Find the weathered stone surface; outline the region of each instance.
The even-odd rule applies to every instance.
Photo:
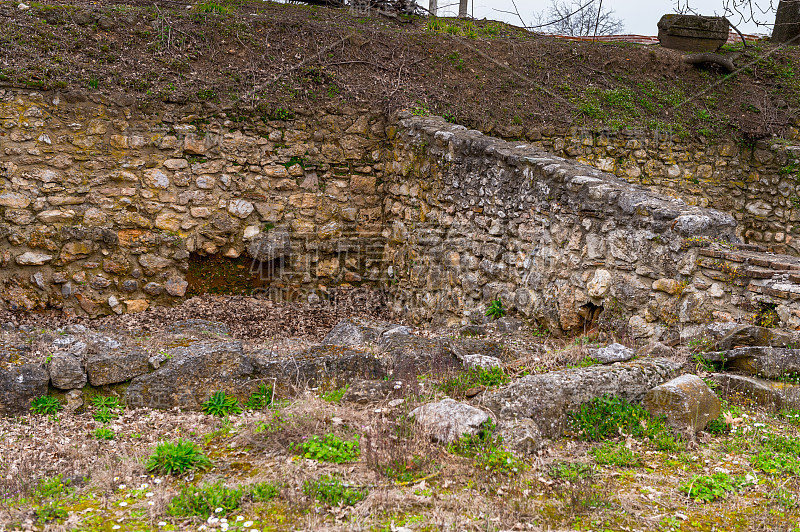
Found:
[[[168,280],[165,284],[165,288],[168,294],[175,297],[183,297],[188,289],[188,282],[183,279],[172,278]]]
[[[593,366],[585,368],[569,369],[524,377],[501,389],[486,395],[484,404],[502,420],[530,418],[537,424],[543,436],[551,438],[560,435],[565,426],[567,412],[576,408],[582,404],[607,394],[615,395],[631,401],[640,401],[650,389],[676,376],[681,364],[662,359],[648,359],[608,366]]]
[[[167,331],[171,334],[181,336],[196,334],[210,334],[226,336],[230,336],[230,328],[224,323],[200,319],[191,319],[178,321],[168,326]]]
[[[658,36],[662,47],[686,51],[705,52],[714,52],[727,42],[729,29],[729,21],[723,17],[715,17],[672,14],[662,16],[658,24]]]
[[[391,377],[396,380],[408,381],[415,379],[417,375],[447,371],[461,368],[460,358],[469,353],[457,352],[449,340],[441,338],[431,339],[408,335],[394,335],[381,338],[382,355],[388,362],[391,372]]]
[[[675,350],[672,348],[660,342],[654,342],[645,345],[636,350],[636,356],[643,356],[661,358],[670,358],[675,356]]]
[[[770,379],[777,379],[786,375],[800,373],[800,349],[791,349],[775,347],[744,347],[726,351],[717,351],[701,354],[704,359],[716,362],[724,362],[728,366],[738,369],[748,374]]]
[[[356,346],[377,342],[380,337],[382,332],[386,329],[386,324],[379,324],[356,318],[349,318],[339,321],[333,328],[323,339],[321,343],[325,345]]]
[[[474,407],[448,398],[435,403],[429,403],[414,409],[410,412],[409,416],[414,418],[415,422],[425,434],[429,435],[433,440],[442,443],[450,443],[465,434],[474,435],[478,433],[482,427],[490,418],[486,412]]]
[[[123,347],[99,343],[90,348],[91,352],[86,358],[86,371],[88,375],[89,383],[93,386],[100,386],[124,382],[149,372],[148,357],[147,353],[134,348]]]
[[[306,386],[340,387],[360,379],[375,380],[387,376],[387,362],[369,351],[333,345],[321,345],[312,347],[292,355],[281,355],[268,351],[257,351],[251,354],[254,366],[254,375],[261,380],[275,382],[282,391],[293,392]]]
[[[477,368],[488,369],[496,367],[502,367],[502,362],[499,358],[495,357],[478,354],[470,354],[462,357],[462,362],[466,370],[467,369]]]
[[[186,347],[179,347],[168,350],[169,359],[157,370],[134,378],[126,390],[124,396],[126,404],[132,407],[170,408],[177,407],[196,411],[214,392],[220,391],[244,401],[256,387],[251,378],[254,372],[253,360],[243,354],[241,342],[199,342]]]
[[[618,343],[614,343],[605,347],[599,348],[592,348],[588,350],[591,357],[604,364],[608,364],[627,361],[631,359],[635,356],[635,351],[632,349]]]
[[[737,325],[729,330],[715,345],[715,349],[723,351],[727,351],[740,346],[763,346],[784,347],[791,344],[795,344],[800,345],[800,333],[773,328],[766,328],[753,325]]]
[[[710,377],[720,385],[716,390],[723,398],[733,402],[762,406],[772,411],[777,411],[783,409],[800,409],[800,385],[786,383],[757,378],[726,373],[715,373]]]
[[[531,454],[539,450],[543,445],[543,438],[540,430],[538,426],[533,420],[524,418],[507,421],[501,423],[497,434],[502,437],[505,444],[518,453],[525,454]]]
[[[656,416],[665,416],[668,424],[677,431],[684,434],[693,434],[704,429],[708,423],[719,416],[721,409],[721,403],[719,399],[703,380],[695,375],[686,374],[676,378],[649,390],[642,401],[642,405],[647,411]]]
[[[45,264],[53,259],[53,256],[48,254],[32,252],[26,252],[16,257],[17,264],[22,265],[41,265]]]
[[[342,398],[342,402],[347,402],[361,404],[370,404],[379,403],[387,400],[392,397],[400,397],[406,392],[406,386],[402,381],[386,380],[357,380],[352,382]]]
[[[49,366],[49,372],[52,385],[57,388],[64,390],[68,390],[81,388],[87,383],[87,377],[81,359],[77,356],[68,352],[56,352],[52,356]]]
[[[35,398],[47,394],[49,379],[48,372],[42,364],[12,364],[0,369],[0,415],[21,415],[29,411],[31,401]]]
[[[277,227],[265,233],[262,233],[254,237],[248,244],[246,249],[249,255],[254,259],[264,262],[272,261],[278,258],[287,257],[291,254],[291,240],[288,231],[284,228]]]

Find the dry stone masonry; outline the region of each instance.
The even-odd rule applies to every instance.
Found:
[[[523,143],[502,141],[433,117],[393,116],[365,109],[274,110],[262,116],[243,117],[209,103],[142,108],[126,96],[0,90],[0,300],[6,308],[19,311],[54,309],[81,315],[135,312],[181,300],[199,279],[192,267],[209,257],[243,261],[260,289],[275,297],[324,298],[330,287],[363,285],[390,291],[397,311],[418,322],[464,323],[483,316],[486,303],[498,297],[520,315],[535,318],[552,330],[582,330],[602,317],[641,339],[662,339],[675,332],[675,326],[741,318],[764,304],[775,310],[783,325],[800,326],[793,275],[800,276],[799,259],[765,253],[765,248],[739,243],[748,238],[731,214],[694,205]],[[788,211],[771,210],[766,218],[771,225]],[[74,365],[67,348],[57,364]]]

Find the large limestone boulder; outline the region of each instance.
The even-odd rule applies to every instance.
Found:
[[[708,423],[719,416],[721,409],[721,403],[719,399],[703,380],[695,375],[682,375],[648,391],[642,402],[643,407],[654,416],[665,416],[668,424],[677,431],[683,434],[691,435],[704,429]]]
[[[486,395],[485,405],[496,414],[501,421],[529,418],[536,423],[543,437],[552,438],[560,436],[566,425],[567,413],[585,403],[608,394],[615,395],[631,401],[640,401],[649,390],[677,376],[681,365],[667,359],[648,359],[606,366],[602,365],[556,371],[524,377],[501,389]]]
[[[465,434],[476,435],[490,418],[486,412],[474,407],[448,398],[438,402],[426,404],[411,411],[409,415],[413,418],[418,426],[435,441],[442,443],[449,443],[454,441]]]
[[[48,390],[49,376],[43,364],[30,364],[10,364],[0,369],[0,415],[21,415],[29,411],[31,401],[35,398],[46,394]]]
[[[789,331],[773,328],[766,328],[753,325],[738,325],[728,330],[715,344],[716,349],[722,351],[727,351],[742,346],[760,346],[783,347],[794,344],[800,343],[800,333],[793,331]]]

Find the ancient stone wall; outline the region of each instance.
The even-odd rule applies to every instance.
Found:
[[[750,145],[718,140],[701,143],[685,140],[665,132],[632,130],[616,131],[593,131],[575,128],[566,131],[544,128],[530,133],[534,144],[554,154],[584,162],[633,183],[637,183],[666,195],[683,199],[691,204],[718,209],[733,214],[738,223],[737,236],[745,242],[764,245],[780,253],[800,254],[800,167],[800,147],[783,142],[762,140]]]
[[[395,160],[386,167],[390,178],[384,210],[393,215],[386,260],[393,266],[397,311],[409,311],[416,320],[457,319],[482,314],[488,301],[501,296],[507,305],[556,329],[574,330],[590,324],[602,308],[607,316],[617,314],[636,336],[652,337],[666,320],[661,311],[672,308],[671,323],[706,321],[718,306],[708,297],[681,298],[696,272],[697,252],[689,243],[705,238],[735,240],[736,221],[728,214],[693,206],[638,187],[588,166],[570,162],[523,143],[505,142],[437,119],[406,116],[400,121],[392,152]],[[691,286],[693,292],[704,292],[702,287]]]
[[[130,312],[181,300],[198,280],[193,268],[208,256],[237,262],[221,281],[233,283],[241,267],[270,298],[323,298],[329,287],[365,285],[390,290],[396,311],[418,321],[462,321],[482,317],[489,301],[501,296],[509,308],[542,321],[550,329],[576,330],[593,325],[599,316],[641,338],[660,336],[675,324],[701,323],[713,317],[739,318],[741,303],[756,296],[782,298],[774,305],[785,322],[800,320],[791,300],[794,288],[773,273],[796,267],[780,259],[746,277],[736,265],[760,259],[742,255],[747,246],[717,251],[715,241],[737,242],[737,225],[733,216],[651,191],[587,165],[568,161],[525,143],[509,143],[433,118],[406,115],[391,118],[367,109],[271,110],[270,115],[241,117],[210,104],[164,104],[149,110],[124,97],[4,90],[0,96],[0,301],[12,310],[58,309],[84,315]]]
[[[266,290],[306,286],[311,290],[344,283],[357,284],[376,272],[379,263],[362,250],[377,238],[380,255],[383,220],[380,198],[383,175],[381,148],[385,137],[385,116],[365,109],[332,109],[307,112],[278,109],[269,117],[245,120],[212,105],[164,105],[151,111],[139,109],[133,100],[122,96],[114,100],[95,94],[63,94],[0,90],[0,298],[8,308],[27,310],[58,308],[87,315],[141,310],[152,304],[168,304],[185,296],[191,257],[219,254],[232,258],[250,255]]]

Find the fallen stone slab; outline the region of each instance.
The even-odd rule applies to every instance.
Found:
[[[49,381],[49,375],[43,364],[10,364],[0,369],[0,415],[21,415],[27,413],[34,398],[47,394]]]
[[[52,385],[56,388],[63,390],[69,390],[82,388],[87,383],[87,376],[80,358],[72,353],[64,351],[59,351],[53,354],[48,368]]]
[[[609,394],[618,396],[630,401],[640,401],[650,389],[671,379],[678,375],[682,364],[665,359],[656,358],[617,364],[610,366],[599,365],[583,368],[568,369],[527,376],[513,382],[509,385],[486,395],[484,404],[497,415],[500,421],[529,418],[536,423],[543,437],[553,438],[562,434],[566,426],[567,413],[592,400]]]
[[[605,347],[588,349],[590,356],[602,364],[608,364],[627,361],[633,358],[636,354],[634,350],[618,343],[614,343]]]
[[[232,341],[228,342],[198,342],[185,347],[177,347],[167,350],[167,360],[158,370],[135,377],[125,391],[124,398],[126,404],[131,407],[146,407],[163,409],[177,407],[189,410],[198,410],[205,401],[215,392],[220,390],[244,402],[258,386],[253,377],[255,369],[252,359],[244,354],[241,342]]]
[[[754,377],[744,376],[726,373],[715,373],[709,377],[720,385],[714,389],[725,399],[734,403],[756,405],[764,407],[771,411],[777,411],[783,409],[800,409],[800,385],[771,381]]]
[[[788,374],[800,373],[800,349],[793,349],[774,347],[744,347],[727,351],[703,353],[701,356],[708,361],[724,363],[726,367],[732,367],[750,375],[754,375],[769,379],[777,379]]]
[[[457,370],[462,368],[460,357],[468,353],[456,351],[450,339],[444,338],[424,338],[412,335],[396,335],[383,338],[381,345],[382,350],[381,355],[388,363],[392,380],[412,381],[419,375],[431,373],[439,374],[443,372]]]
[[[413,418],[422,431],[430,435],[432,440],[442,443],[451,443],[465,434],[476,435],[490,418],[486,412],[472,406],[448,398],[435,403],[429,403],[412,410],[409,415]]]
[[[729,21],[723,17],[713,17],[678,14],[666,14],[658,21],[658,37],[662,47],[685,51],[708,52],[714,52],[727,42],[729,29]]]
[[[336,345],[321,345],[311,347],[293,355],[280,355],[270,351],[258,351],[250,354],[254,365],[253,377],[263,382],[275,383],[281,393],[290,393],[308,386],[341,387],[359,379],[375,380],[384,378],[388,373],[388,363],[370,351]]]
[[[739,325],[729,330],[721,339],[715,343],[715,349],[721,351],[727,351],[738,347],[747,346],[760,346],[783,347],[795,344],[800,344],[800,335],[796,332],[773,328],[766,328],[753,325]]]
[[[642,401],[642,406],[649,412],[655,416],[665,416],[668,425],[680,433],[690,436],[704,429],[709,422],[717,418],[721,411],[721,403],[719,399],[700,377],[687,373],[649,390]]]

